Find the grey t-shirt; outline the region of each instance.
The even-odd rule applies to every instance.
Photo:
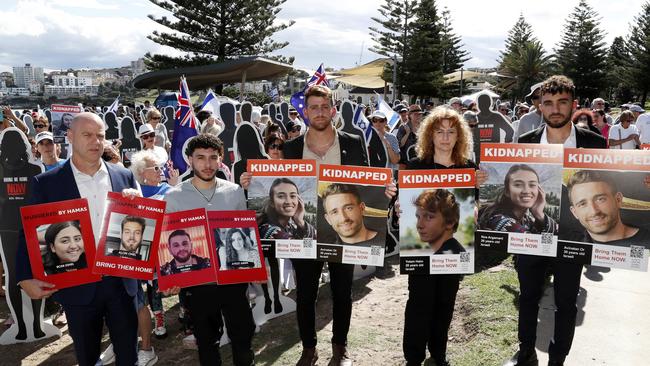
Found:
[[[166,212],[169,213],[199,208],[205,208],[209,211],[240,210],[246,210],[246,202],[243,189],[239,186],[233,183],[217,178],[217,183],[214,193],[212,197],[212,191],[202,191],[203,195],[192,185],[190,179],[171,189],[167,193],[164,198],[167,203]],[[211,200],[209,202],[206,197]]]
[[[514,141],[517,142],[519,137],[528,132],[537,129],[541,125],[543,120],[542,115],[533,110],[530,112],[522,116],[515,132]]]

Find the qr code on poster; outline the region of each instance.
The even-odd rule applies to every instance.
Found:
[[[381,255],[381,247],[379,246],[372,246],[371,249],[371,255],[373,256],[377,256]]]
[[[642,259],[643,257],[644,252],[644,248],[643,246],[639,246],[631,245],[630,248],[630,258],[635,258]]]
[[[542,233],[541,236],[541,244],[544,245],[552,245],[553,241],[553,233]]]
[[[468,263],[470,260],[470,253],[466,252],[461,252],[460,255],[460,262],[463,263]]]
[[[303,247],[307,249],[309,249],[313,248],[313,241],[315,241],[311,238],[304,238],[303,241]]]

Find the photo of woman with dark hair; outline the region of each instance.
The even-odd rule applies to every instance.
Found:
[[[293,239],[316,238],[316,230],[310,223],[305,220],[305,205],[301,197],[297,185],[291,180],[287,178],[277,178],[272,182],[269,192],[268,199],[261,214],[257,216],[261,239]]]
[[[498,191],[494,199],[479,209],[478,222],[479,229],[485,230],[540,234],[545,233],[558,234],[558,223],[545,212],[546,203],[546,193],[540,184],[540,178],[538,172],[527,164],[515,164],[510,167],[505,176],[503,185]]]
[[[46,246],[46,252],[43,258],[45,273],[49,275],[73,271],[87,267],[86,256],[85,257],[84,243],[79,223],[78,221],[66,221],[52,224],[47,228],[44,235]]]
[[[221,239],[225,245],[218,250],[220,261],[220,270],[227,270],[249,268],[257,268],[261,267],[261,263],[259,253],[254,239],[245,233],[244,229],[238,228],[230,228],[225,233]]]

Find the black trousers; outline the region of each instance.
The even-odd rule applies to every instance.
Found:
[[[246,293],[247,284],[237,284],[233,285],[204,285],[187,288],[187,303],[194,326],[194,333],[198,347],[200,365],[222,365],[219,349],[221,337],[223,333],[224,319],[231,342],[234,366],[249,366],[254,364],[254,355],[251,344],[255,329],[255,325]]]
[[[577,310],[576,303],[579,290],[583,265],[546,257],[523,255],[518,255],[516,259],[516,267],[520,284],[518,335],[521,348],[527,348],[531,349],[535,347],[539,306],[539,302],[543,294],[546,275],[548,271],[553,274],[554,298],[556,308],[554,334],[549,347],[549,356],[551,360],[563,361],[569,352],[574,335]]]
[[[405,322],[403,340],[403,352],[408,365],[420,365],[426,358],[426,348],[428,348],[432,358],[438,363],[446,358],[446,351],[449,329],[453,315],[456,296],[459,286],[461,275],[453,274],[438,274],[436,275],[409,275],[408,280],[409,295],[405,311]]]
[[[307,259],[292,259],[296,280],[297,304],[297,319],[299,332],[303,347],[312,348],[316,346],[317,342],[315,325],[316,313],[316,301],[318,296],[319,282],[324,262]],[[328,263],[333,306],[333,331],[332,344],[347,345],[347,336],[349,331],[352,308],[352,285],[354,265],[337,263]]]
[[[98,283],[94,298],[88,305],[63,305],[68,323],[68,328],[73,341],[76,357],[80,366],[94,366],[99,358],[102,333],[104,322],[107,326],[114,349],[117,366],[132,366],[138,364],[137,351],[137,331],[138,327],[135,297],[128,295],[121,278],[106,276]]]

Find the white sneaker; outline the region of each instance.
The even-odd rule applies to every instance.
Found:
[[[103,365],[107,365],[112,363],[115,362],[115,354],[114,352],[112,342],[107,348],[100,356],[100,360]]]
[[[150,351],[143,350],[139,350],[138,355],[138,366],[151,366],[157,363],[158,359],[157,355],[156,355],[153,346]]]
[[[196,343],[196,340],[193,334],[192,334],[185,337],[182,342],[185,349],[191,349],[198,350],[198,347]]]

